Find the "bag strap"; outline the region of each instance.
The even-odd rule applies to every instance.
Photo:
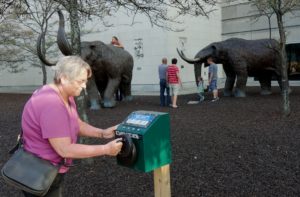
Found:
[[[19,148],[23,147],[23,140],[22,136],[23,134],[22,129],[21,131],[17,138],[17,143],[9,152],[9,154],[14,154],[16,150],[17,151]]]
[[[17,138],[17,143],[9,152],[9,154],[14,154],[18,149],[23,147],[24,145],[23,132],[22,128],[20,132],[20,133]],[[67,158],[63,158],[58,164],[59,167],[63,166],[70,167],[76,166],[73,164],[67,164],[66,159]]]

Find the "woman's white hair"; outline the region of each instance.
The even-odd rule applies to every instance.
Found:
[[[63,76],[70,80],[74,80],[82,71],[82,70],[86,70],[89,78],[91,75],[91,69],[89,65],[78,56],[63,56],[65,57],[61,57],[54,68],[55,72],[54,77],[54,82],[57,84],[59,84]]]

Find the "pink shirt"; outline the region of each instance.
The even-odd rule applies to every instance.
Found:
[[[22,116],[22,125],[24,144],[24,149],[42,158],[51,162],[56,165],[60,163],[63,158],[58,155],[57,152],[53,149],[48,140],[50,138],[58,138],[67,137],[71,138],[71,143],[76,143],[79,129],[78,116],[75,102],[73,97],[70,97],[69,100],[71,107],[71,113],[69,113],[63,102],[59,96],[57,92],[48,85],[46,85],[41,88],[35,91],[31,97],[25,105]],[[69,169],[63,165],[58,172],[64,173]],[[65,159],[67,164],[71,164],[73,160],[69,159]]]

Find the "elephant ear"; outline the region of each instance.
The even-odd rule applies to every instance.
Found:
[[[95,50],[96,46],[95,44],[92,44],[89,46],[91,50]]]
[[[218,49],[219,47],[216,43],[212,43],[201,50],[196,54],[196,57],[202,60],[201,62],[206,62],[208,57],[213,57],[213,58],[217,57],[218,53]]]
[[[221,46],[223,45],[219,43],[215,43],[211,46],[213,50],[212,55],[215,59],[215,60],[217,64],[218,60],[221,60],[226,59],[227,54],[226,50]]]
[[[92,43],[88,42],[82,42],[81,45],[81,58],[85,61],[86,61],[92,68],[94,63],[97,58],[97,53],[95,53],[96,47],[96,45]]]
[[[220,50],[218,45],[216,44],[215,44],[211,46],[212,48],[212,57],[218,57],[219,56],[219,52]]]

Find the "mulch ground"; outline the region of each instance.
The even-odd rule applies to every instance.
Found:
[[[98,111],[88,111],[89,120],[93,125],[103,128],[119,123],[127,117],[132,111],[143,110],[169,112],[171,120],[171,137],[172,151],[171,176],[171,188],[173,197],[209,196],[300,196],[300,87],[293,87],[293,92],[290,96],[291,114],[288,118],[282,118],[281,114],[282,108],[282,99],[278,88],[274,88],[274,93],[269,96],[260,96],[258,87],[249,87],[247,91],[247,98],[228,98],[222,97],[219,101],[212,103],[208,101],[195,105],[188,105],[187,102],[197,98],[196,94],[179,96],[178,109],[159,107],[159,96],[135,96],[133,101],[126,103],[122,102],[115,109],[102,109]],[[154,197],[153,173],[142,173],[117,165],[114,157],[96,157],[91,165],[76,160],[77,166],[72,168],[66,176],[64,194],[68,197],[84,197],[88,196],[95,197]],[[0,168],[9,157],[8,151],[15,143],[16,137],[20,128],[21,111],[24,104],[30,95],[24,94],[0,94]],[[7,185],[0,178],[0,196],[22,196],[20,192]],[[89,141],[94,144],[104,143],[105,141]]]

